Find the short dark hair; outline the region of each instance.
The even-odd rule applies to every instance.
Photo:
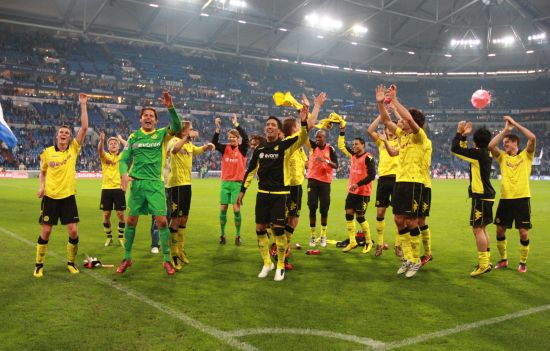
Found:
[[[491,140],[492,136],[490,131],[484,126],[479,128],[474,132],[473,139],[477,147],[482,148],[486,148]]]
[[[423,128],[425,123],[425,114],[419,110],[415,109],[409,109],[409,113],[410,113],[413,119],[419,127]]]
[[[270,120],[275,120],[277,124],[279,130],[282,130],[283,128],[282,122],[277,117],[273,116],[269,116],[266,121],[266,122]]]
[[[257,134],[253,134],[250,136],[250,140],[257,140],[260,146],[266,143],[266,138],[264,136]]]
[[[282,130],[286,138],[292,134],[292,129],[297,123],[295,118],[291,117],[287,118],[283,121],[283,123]]]
[[[365,143],[364,139],[360,138],[361,137],[357,137],[353,139],[358,141],[363,145],[365,145]]]
[[[143,113],[147,110],[149,110],[153,112],[155,116],[155,119],[158,120],[158,116],[156,110],[154,108],[150,107],[145,107],[141,109],[140,114],[140,118],[142,117]]]
[[[513,142],[517,143],[518,147],[520,143],[520,141],[519,137],[515,134],[509,134],[505,136],[504,139],[507,139]]]

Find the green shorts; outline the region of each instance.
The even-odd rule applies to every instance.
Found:
[[[224,205],[229,204],[235,204],[237,198],[240,192],[241,188],[241,182],[235,181],[221,181],[220,200],[220,204]]]
[[[165,190],[163,181],[159,180],[133,180],[130,184],[130,188],[127,205],[130,216],[146,215],[150,214],[158,216],[166,216],[167,212]]]

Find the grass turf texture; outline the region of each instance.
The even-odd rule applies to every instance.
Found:
[[[81,263],[85,253],[117,266],[124,250],[117,246],[106,248],[99,207],[100,181],[79,179],[77,199],[81,221],[79,225],[80,241],[77,262],[83,272],[75,277],[66,273],[64,260],[67,237],[65,226],[54,227],[45,264],[45,275],[41,280],[32,277],[40,202],[35,196],[38,180],[4,180],[0,181],[0,273],[0,331],[1,349],[35,350],[172,350],[177,349],[212,350],[237,349],[223,339],[236,330],[263,328],[311,329],[357,336],[389,343],[514,313],[534,307],[550,305],[550,281],[547,276],[550,241],[546,233],[550,223],[550,182],[532,182],[532,212],[531,251],[528,261],[529,273],[521,274],[516,271],[519,260],[519,239],[516,229],[508,232],[509,269],[493,272],[474,279],[468,276],[477,261],[475,243],[468,222],[470,202],[467,198],[467,180],[435,180],[433,187],[430,223],[434,258],[411,280],[395,274],[399,264],[391,249],[376,259],[373,251],[365,256],[357,249],[346,255],[330,244],[318,257],[305,255],[309,240],[308,212],[304,195],[301,221],[292,241],[302,245],[302,251],[293,249],[291,260],[295,267],[282,282],[273,282],[273,273],[265,280],[255,277],[262,267],[254,230],[255,188],[251,188],[244,199],[242,236],[243,247],[234,246],[233,212],[228,210],[227,245],[219,246],[218,180],[193,180],[193,194],[186,248],[192,262],[174,277],[167,277],[161,265],[161,255],[150,254],[150,217],[140,217],[134,245],[134,265],[123,275],[117,275],[114,269],[97,268],[86,275]],[[454,349],[459,350],[546,349],[547,332],[550,328],[550,310],[419,342],[398,348],[404,350]],[[342,350],[371,348],[353,341],[312,335],[267,333],[232,337],[233,341],[245,343],[243,347],[265,350]],[[347,182],[340,180],[333,183],[328,232],[330,239],[342,240],[346,237],[343,207]],[[386,241],[392,244],[394,227],[390,210],[386,216]],[[372,200],[367,211],[367,217],[375,240],[375,211]],[[498,260],[494,226],[489,226],[493,262]],[[142,299],[162,304],[153,307]],[[199,329],[188,324],[200,322]],[[138,294],[140,300],[127,295]]]

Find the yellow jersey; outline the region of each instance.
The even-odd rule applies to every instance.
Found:
[[[51,146],[45,149],[40,155],[40,171],[46,172],[45,183],[45,191],[44,195],[54,199],[63,199],[76,194],[76,163],[77,157],[80,152],[81,146],[75,138],[74,138],[65,151],[58,150],[56,146]]]
[[[398,156],[391,156],[388,152],[383,141],[377,138],[376,143],[379,152],[378,173],[378,177],[387,176],[396,176],[399,165],[399,160]],[[399,151],[399,142],[397,138],[388,141],[389,145],[395,149]]]
[[[303,182],[305,177],[304,177],[307,160],[307,157],[302,147],[299,148],[299,149],[292,153],[290,157],[285,158],[285,163],[288,164],[284,166],[289,170],[290,187],[291,186],[301,185]]]
[[[167,185],[168,188],[185,185],[190,185],[191,183],[192,164],[193,156],[204,153],[204,148],[193,145],[190,141],[185,143],[180,151],[176,154],[172,153],[175,144],[181,140],[179,137],[173,137],[168,144],[167,150],[170,155],[170,170]]]
[[[101,165],[102,169],[102,189],[121,189],[121,177],[119,167],[119,163],[121,158],[121,154],[112,154],[109,152],[103,152],[100,156]]]
[[[508,199],[527,198],[531,197],[529,183],[534,153],[528,153],[527,151],[523,150],[514,156],[508,154],[501,150],[496,159],[500,167],[502,179],[501,182],[501,199]]]
[[[432,148],[432,144],[431,140],[427,138],[426,141],[424,151],[423,167],[424,173],[424,180],[423,182],[425,187],[430,188],[431,188],[432,183],[431,176],[431,170]]]
[[[428,139],[423,129],[419,129],[418,133],[406,133],[400,128],[396,128],[396,135],[399,139],[399,167],[396,176],[396,182],[407,182],[424,183],[425,175],[424,159],[425,145]]]

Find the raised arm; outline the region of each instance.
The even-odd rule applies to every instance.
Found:
[[[88,124],[87,101],[87,95],[83,93],[79,93],[79,100],[81,107],[81,127],[78,132],[76,138],[77,141],[79,145],[83,145],[88,128]]]
[[[127,143],[127,141],[119,134],[117,134],[116,137],[123,147],[126,147]]]
[[[376,119],[370,124],[367,130],[367,132],[372,141],[375,142],[378,140],[378,133],[376,132],[378,125],[382,122],[382,118],[381,115],[378,115]]]
[[[314,107],[312,112],[307,121],[308,123],[308,130],[311,130],[316,123],[320,110],[320,109],[326,100],[326,94],[325,92],[321,92],[318,96],[314,96],[313,98],[314,102]],[[304,97],[307,102],[307,97],[306,99],[304,95]]]
[[[536,138],[535,134],[530,131],[530,130],[523,126],[512,118],[511,116],[506,116],[503,118],[511,124],[511,125],[515,127],[528,139],[527,144],[525,150],[529,153],[534,153],[535,150]]]
[[[305,144],[308,139],[308,125],[309,105],[304,105],[300,112],[301,127],[298,132],[294,134],[283,139],[279,144],[279,148],[283,150],[287,150],[291,154],[300,148]]]
[[[389,155],[393,157],[399,155],[399,150],[394,148],[388,141],[385,135],[386,134],[380,133],[378,136],[379,140],[384,143],[384,145]]]
[[[215,147],[216,150],[223,154],[225,150],[226,145],[224,144],[219,143],[219,137],[221,130],[221,119],[217,116],[214,121],[215,123],[215,132],[212,138],[211,142]]]
[[[236,128],[239,133],[241,137],[241,143],[239,146],[239,151],[240,149],[242,155],[246,155],[250,146],[250,141],[248,136],[245,130],[240,125],[237,119],[237,115],[233,113],[232,120],[233,126]]]
[[[172,97],[168,91],[164,91],[163,94],[163,102],[166,107],[168,110],[170,117],[170,122],[169,126],[171,134],[177,134],[181,129],[181,120],[174,106]]]
[[[128,183],[131,179],[128,174],[129,168],[129,163],[132,157],[132,142],[133,134],[131,134],[129,138],[121,155],[119,166],[119,170],[121,177],[121,188],[124,192],[127,188]]]
[[[498,156],[501,152],[501,151],[498,146],[502,141],[506,135],[510,133],[510,132],[513,128],[513,125],[507,120],[505,120],[505,125],[502,131],[493,138],[490,142],[488,146],[488,148],[493,156],[494,157],[498,157]]]
[[[105,134],[102,130],[100,133],[98,147],[98,153],[101,159],[103,159],[105,154],[104,147],[104,142]]]
[[[375,96],[380,116],[385,125],[388,129],[394,133],[397,128],[397,126],[391,119],[384,105],[384,101],[386,97],[386,89],[384,85],[378,85],[375,90]]]
[[[388,95],[392,102],[398,114],[402,119],[408,123],[413,133],[417,133],[421,128],[414,120],[408,109],[403,106],[399,101],[397,97],[397,89],[395,85],[392,85],[388,91]]]
[[[347,156],[351,158],[353,155],[353,150],[347,147],[345,141],[345,125],[341,124],[340,128],[340,132],[338,140],[338,148]]]

